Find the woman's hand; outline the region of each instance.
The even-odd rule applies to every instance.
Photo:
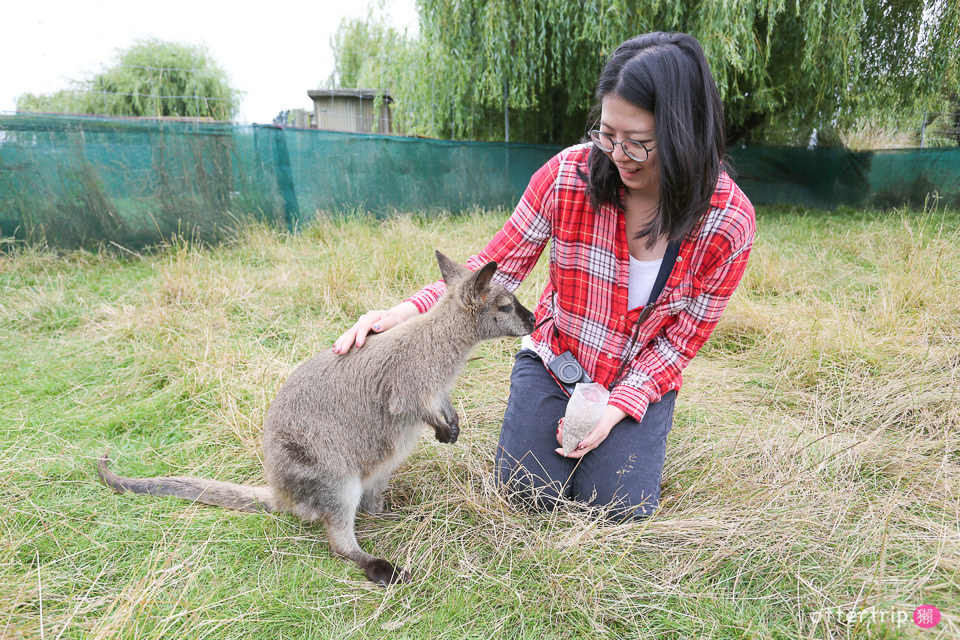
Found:
[[[611,405],[607,405],[604,415],[573,451],[568,454],[563,453],[563,418],[559,423],[557,433],[557,439],[561,447],[555,450],[559,455],[571,458],[580,458],[600,445],[606,438],[612,429],[616,425],[627,416],[626,412]]]
[[[371,331],[378,333],[385,331],[419,314],[418,308],[412,302],[403,302],[389,310],[372,310],[361,316],[355,324],[335,341],[332,349],[333,353],[343,354],[348,352],[351,347],[361,347]]]

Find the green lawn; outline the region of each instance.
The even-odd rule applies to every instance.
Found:
[[[482,345],[460,378],[454,396],[463,432],[456,445],[439,445],[428,432],[394,479],[388,494],[394,517],[359,519],[361,545],[410,569],[414,582],[385,589],[370,585],[357,568],[329,556],[322,530],[285,515],[255,515],[106,490],[95,477],[94,459],[109,448],[117,472],[127,475],[198,475],[254,484],[262,483],[259,438],[265,409],[291,367],[331,341],[367,308],[389,306],[438,276],[433,249],[463,261],[500,227],[505,211],[435,219],[319,220],[295,236],[256,226],[216,249],[179,242],[143,255],[12,248],[0,263],[0,638],[797,638],[960,637],[960,211],[832,212],[763,208],[748,273],[712,339],[687,370],[668,447],[661,511],[640,524],[610,525],[579,509],[532,516],[505,502],[493,488],[490,472],[516,339]],[[944,618],[935,630],[921,631],[911,619],[920,604],[938,605]],[[543,284],[542,264],[517,294],[531,308]]]

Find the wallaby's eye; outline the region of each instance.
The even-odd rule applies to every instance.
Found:
[[[513,308],[513,304],[511,303],[499,307],[499,311],[506,313],[512,312]]]

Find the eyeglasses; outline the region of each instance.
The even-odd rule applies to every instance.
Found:
[[[620,142],[615,142],[609,135],[599,130],[595,129],[590,131],[590,137],[593,143],[601,150],[607,153],[612,153],[616,145],[620,145],[623,152],[630,158],[638,162],[644,162],[648,159],[650,151],[656,148],[656,145],[648,148],[642,143],[636,140],[626,139]]]

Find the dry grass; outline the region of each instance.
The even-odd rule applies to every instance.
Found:
[[[917,148],[920,143],[920,136],[917,130],[906,127],[901,123],[890,123],[865,121],[839,133],[840,140],[846,148],[857,151]],[[918,117],[916,125],[921,125]]]
[[[393,303],[435,277],[434,247],[463,260],[499,227],[503,213],[437,219],[319,220],[296,237],[251,227],[232,245],[210,250],[183,243],[137,258],[27,250],[0,259],[0,495],[5,513],[0,533],[0,637],[91,638],[395,637],[400,638],[640,638],[851,638],[960,636],[960,493],[960,410],[956,391],[960,374],[960,212],[825,213],[771,210],[760,213],[758,240],[747,276],[710,343],[688,368],[668,449],[661,511],[643,524],[607,525],[598,512],[575,509],[530,516],[504,501],[491,484],[492,463],[515,341],[483,344],[459,382],[455,398],[464,429],[457,446],[443,446],[427,437],[391,483],[394,517],[361,519],[360,541],[413,570],[413,584],[384,590],[366,584],[360,572],[329,557],[320,530],[284,516],[253,516],[139,496],[114,496],[97,484],[91,459],[109,446],[119,469],[128,474],[197,474],[237,481],[260,481],[259,436],[264,408],[293,364],[331,342],[363,309]],[[936,631],[922,633],[909,618],[921,603],[936,604],[945,616]],[[519,294],[532,305],[545,277],[540,268]]]

